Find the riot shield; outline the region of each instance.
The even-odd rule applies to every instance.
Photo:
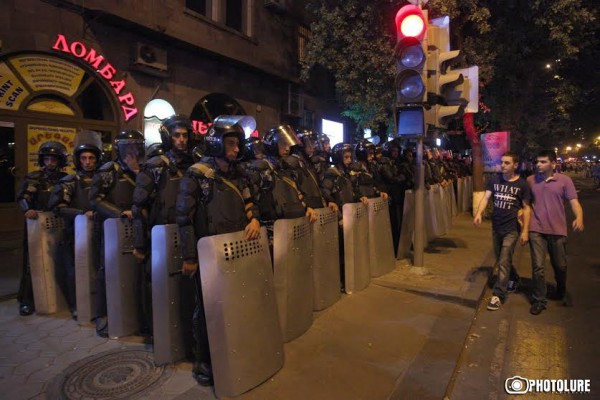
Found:
[[[137,282],[140,267],[133,255],[133,226],[131,220],[123,218],[111,218],[104,221],[106,291],[109,334],[110,338],[116,338],[131,335],[139,331],[140,320],[139,322],[140,299],[136,292]]]
[[[340,269],[338,233],[338,215],[327,208],[314,209],[318,213],[318,218],[316,222],[312,224],[313,268],[314,303],[312,308],[316,311],[322,310],[330,306],[340,298]]]
[[[313,257],[311,227],[306,217],[291,219],[281,219],[275,221],[273,239],[273,266],[279,318],[284,342],[288,342],[302,335],[312,324],[313,298],[313,282],[312,261]]]
[[[450,230],[453,224],[452,215],[452,192],[453,186],[451,182],[450,184],[445,187],[443,193],[443,198],[445,206],[445,213],[447,224],[447,230]]]
[[[398,250],[396,257],[398,259],[408,258],[410,255],[411,247],[413,240],[415,225],[415,212],[414,208],[415,198],[413,190],[406,190],[403,211],[403,216],[401,230],[399,239]]]
[[[445,235],[449,231],[451,223],[451,217],[448,206],[449,206],[448,199],[448,194],[447,187],[440,186],[439,194],[440,198],[440,215]]]
[[[350,294],[362,290],[367,287],[370,281],[370,253],[368,244],[369,242],[369,225],[368,210],[366,206],[361,203],[348,203],[343,205],[344,260],[345,260],[344,270],[345,274],[344,280],[346,293]]]
[[[433,197],[434,211],[436,218],[435,233],[436,237],[438,237],[446,234],[446,229],[445,222],[443,217],[443,213],[441,189],[442,189],[440,184],[432,185],[431,190],[433,193]]]
[[[94,221],[85,215],[78,215],[75,219],[74,227],[75,235],[74,246],[75,244],[75,268],[76,290],[78,321],[79,325],[92,326],[91,319],[95,316],[96,280],[96,275],[98,259],[95,243],[100,238],[96,238],[94,232]]]
[[[198,243],[199,265],[214,381],[217,397],[240,395],[265,381],[283,367],[283,343],[277,308],[274,283],[266,231],[263,226],[258,240],[250,241],[243,240],[244,232],[239,232],[203,237]]]
[[[460,213],[464,212],[463,200],[464,190],[464,186],[465,178],[458,178],[457,183],[457,199],[456,197],[457,209],[458,213]]]
[[[435,204],[433,184],[430,189],[425,192],[425,200],[424,198],[425,206],[425,213],[426,243],[432,240],[436,237],[437,227],[437,215],[435,211]]]
[[[64,297],[57,284],[55,276],[55,260],[57,248],[62,238],[65,225],[64,220],[51,212],[44,212],[38,211],[38,219],[27,219],[27,234],[31,275],[36,312],[40,314],[51,314],[68,308]]]
[[[185,354],[183,322],[181,299],[180,293],[182,274],[181,276],[182,258],[179,237],[178,226],[174,224],[167,225],[155,225],[151,231],[152,249],[151,263],[152,267],[152,301],[154,346],[154,360],[157,365],[162,365],[175,362],[184,358]],[[194,302],[193,295],[189,297],[189,302]]]
[[[392,240],[391,227],[389,215],[388,202],[380,197],[374,198],[368,200],[369,237],[370,266],[370,273],[371,277],[378,277],[392,271],[395,267],[395,262],[394,249]]]

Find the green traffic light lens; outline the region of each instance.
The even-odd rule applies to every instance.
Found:
[[[403,66],[409,68],[414,68],[422,64],[425,59],[425,55],[423,49],[419,43],[414,45],[410,45],[403,49],[400,55],[400,61]]]
[[[402,95],[403,96],[408,99],[416,99],[420,97],[424,92],[425,88],[423,81],[420,75],[415,73],[414,74],[406,74],[399,83],[399,90]]]

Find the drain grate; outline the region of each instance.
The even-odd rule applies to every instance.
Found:
[[[119,350],[101,353],[81,360],[71,365],[60,375],[55,379],[46,393],[49,399],[81,400],[93,398],[98,400],[111,399],[130,399],[139,397],[152,391],[168,378],[172,372],[171,368],[154,366],[153,353],[143,350]]]

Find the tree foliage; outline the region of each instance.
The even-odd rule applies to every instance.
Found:
[[[527,2],[512,0],[497,1],[471,0],[430,0],[426,5],[430,19],[444,15],[451,17],[451,47],[462,49],[463,65],[479,65],[481,99],[492,111],[478,114],[476,122],[490,130],[509,130],[520,148],[533,151],[538,147],[552,144],[569,129],[570,114],[575,104],[581,99],[586,85],[574,72],[579,68],[578,59],[595,53],[598,28],[597,12],[592,6],[594,0],[534,0]],[[312,34],[303,65],[303,78],[307,79],[313,66],[320,65],[327,69],[335,79],[337,95],[345,109],[345,113],[363,127],[375,128],[389,124],[394,97],[394,76],[395,12],[406,2],[390,0],[310,0],[307,7],[315,19],[310,26]],[[545,67],[547,63],[551,64],[550,70]]]

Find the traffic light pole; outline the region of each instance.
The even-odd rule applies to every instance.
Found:
[[[425,169],[423,163],[423,136],[418,136],[417,139],[416,166],[417,176],[415,188],[415,222],[414,235],[413,252],[414,258],[413,263],[413,267],[417,267],[422,268],[424,264],[425,232],[424,204],[425,198],[424,175]]]

